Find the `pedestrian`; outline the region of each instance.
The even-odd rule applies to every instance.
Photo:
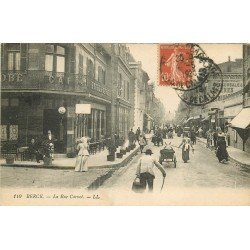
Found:
[[[212,146],[213,134],[212,129],[209,129],[206,133],[207,143],[206,147],[209,148]]]
[[[132,128],[131,129],[128,134],[129,143],[129,147],[130,146],[134,145],[135,137],[135,135]]]
[[[196,135],[194,129],[192,129],[190,133],[190,138],[193,145],[196,144]]]
[[[203,134],[203,130],[201,126],[198,130],[199,137],[202,138]]]
[[[138,139],[140,147],[141,154],[143,150],[143,149],[147,143],[146,142],[145,137],[143,137],[142,133],[139,137],[139,141]]]
[[[89,153],[88,148],[89,150],[88,139],[86,137],[82,137],[80,140],[79,145],[78,143],[77,148],[78,152],[75,165],[75,171],[78,172],[86,172],[88,171],[88,167],[87,162],[88,164]]]
[[[227,163],[228,161],[229,156],[226,148],[227,147],[226,142],[226,136],[219,127],[218,129],[218,131],[217,144],[216,155],[220,163]]]
[[[154,166],[156,166],[161,172],[164,178],[166,177],[166,173],[164,169],[161,164],[154,159],[151,155],[153,154],[151,149],[147,149],[145,153],[145,155],[141,156],[141,158],[139,161],[137,168],[136,175],[140,180],[141,187],[143,191],[145,191],[147,186],[148,186],[148,191],[151,192],[153,191],[153,184],[155,177],[154,170]]]
[[[141,133],[140,127],[138,127],[135,134],[137,142],[138,141],[139,143],[139,137]]]
[[[187,163],[190,158],[189,159],[189,154],[191,147],[193,151],[193,149],[192,145],[190,143],[190,139],[186,139],[184,138],[182,142],[179,146],[179,149],[182,145],[182,158],[185,164],[186,163]]]
[[[51,130],[48,130],[47,136],[45,138],[45,144],[47,144],[49,146],[50,156],[52,159],[53,161],[54,159],[54,144],[56,140],[56,138],[52,134]]]
[[[218,133],[218,129],[217,127],[214,133],[213,134],[213,138],[214,146],[215,150],[217,147]]]
[[[36,159],[36,162],[39,163],[41,162],[39,161],[43,159],[43,157],[41,153],[40,153],[38,145],[34,138],[32,138],[30,144],[29,142],[28,149],[29,158],[31,161],[35,161],[33,160]]]

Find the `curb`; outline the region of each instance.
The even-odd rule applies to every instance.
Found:
[[[74,167],[70,166],[63,167],[59,166],[53,166],[35,165],[31,165],[13,164],[7,164],[3,163],[5,164],[0,164],[0,166],[5,167],[11,167],[30,168],[43,169],[62,170],[74,170]],[[138,153],[139,149],[139,147],[138,146],[135,150],[122,161],[118,163],[112,164],[108,164],[100,166],[89,166],[89,170],[94,169],[113,168],[117,168],[124,167],[131,159],[133,157]]]

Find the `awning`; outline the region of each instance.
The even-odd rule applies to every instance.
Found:
[[[244,129],[246,129],[250,124],[250,107],[246,108],[243,108],[240,112],[230,123],[231,127],[239,128]]]

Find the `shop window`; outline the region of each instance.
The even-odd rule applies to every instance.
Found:
[[[52,72],[53,71],[59,73],[65,73],[65,48],[62,47],[57,45],[46,45],[46,49],[45,66],[45,70],[48,71]]]
[[[13,140],[17,140],[18,138],[18,125],[10,125],[9,129],[10,131],[9,135],[9,139],[13,141]]]
[[[7,125],[0,125],[1,129],[1,141],[7,141]]]

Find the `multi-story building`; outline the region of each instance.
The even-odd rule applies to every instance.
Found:
[[[110,53],[111,57],[111,63],[110,70],[111,68],[112,88],[112,95],[111,116],[110,118],[112,126],[112,133],[117,133],[120,137],[127,138],[129,129],[134,127],[134,122],[134,77],[129,66],[130,56],[130,52],[128,48],[125,44],[103,44],[104,48]]]
[[[144,119],[147,119],[146,106],[146,89],[147,83],[149,79],[148,75],[142,68],[141,62],[135,62],[134,58],[131,55],[130,60],[130,68],[133,74],[135,80],[134,84],[135,88],[134,107],[134,130],[135,130],[139,127],[142,132],[145,128],[144,127]]]
[[[231,128],[230,128],[234,133],[233,137],[229,139],[231,139],[231,144],[236,147],[241,149],[249,153],[250,151],[250,96],[250,45],[248,44],[244,44],[243,47],[243,98],[242,103],[243,101],[243,106],[242,108],[231,122],[230,121]]]
[[[223,87],[222,91],[215,101],[203,106],[198,107],[196,106],[192,106],[186,107],[182,105],[179,107],[183,110],[187,109],[187,111],[184,111],[186,118],[185,122],[190,126],[195,125],[202,125],[205,131],[209,128],[213,128],[214,129],[219,126],[224,129],[226,124],[228,124],[237,114],[241,110],[242,106],[243,75],[242,71],[243,63],[243,59],[236,59],[235,61],[231,61],[229,56],[228,61],[220,64],[218,64],[222,72],[223,83]],[[208,78],[208,87],[209,85],[209,81],[214,81],[214,78]]]
[[[73,148],[77,137],[86,136],[90,137],[94,140],[98,140],[101,135],[110,135],[111,131],[109,113],[110,115],[112,97],[111,93],[112,85],[110,72],[111,56],[102,45],[98,44],[1,44],[1,142],[10,141],[19,145],[27,145],[31,138],[37,138],[46,134],[49,129],[56,138],[55,147],[55,152],[62,153],[70,152]],[[91,112],[87,115],[75,115],[75,105],[81,103],[91,104]],[[59,113],[60,110],[65,110],[66,112]]]

